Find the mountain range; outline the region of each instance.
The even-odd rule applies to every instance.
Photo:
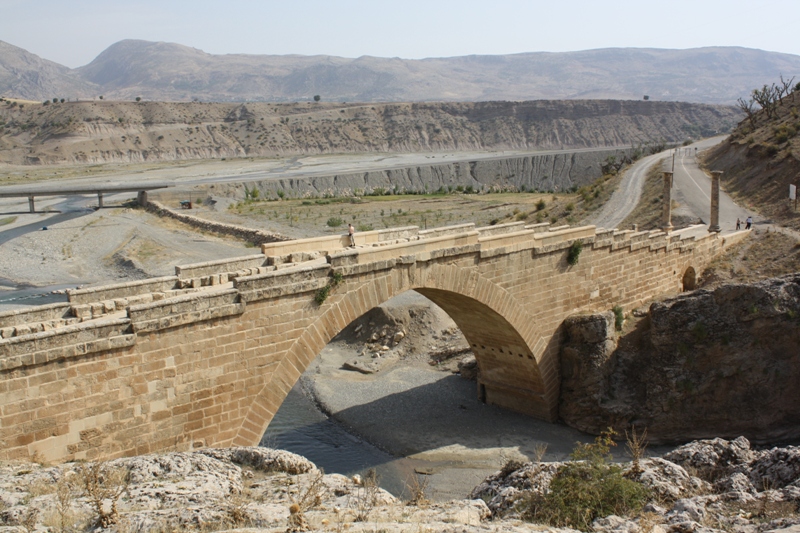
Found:
[[[0,41],[0,96],[40,101],[51,98],[132,100],[137,97],[155,101],[276,102],[308,101],[318,94],[323,101],[350,102],[479,101],[557,99],[644,99],[722,104],[731,104],[757,87],[776,81],[780,75],[789,78],[800,73],[800,56],[738,47],[711,47],[682,50],[618,48],[556,53],[537,52],[506,55],[481,55],[413,60],[364,56],[354,59],[330,56],[214,54],[174,43],[124,40],[110,46],[88,65],[72,69],[42,58],[13,45]]]

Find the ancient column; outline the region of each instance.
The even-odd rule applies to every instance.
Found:
[[[720,178],[722,171],[715,170],[711,172],[712,176],[711,187],[711,202],[710,225],[708,229],[709,232],[720,232],[721,230],[719,223],[719,205],[720,183]]]
[[[664,185],[663,192],[663,209],[661,229],[667,232],[669,232],[673,227],[671,223],[671,192],[673,176],[673,172],[663,172]]]

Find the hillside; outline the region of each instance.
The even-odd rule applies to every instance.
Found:
[[[76,72],[66,67],[44,59],[21,48],[0,41],[0,96],[10,97],[40,101],[46,98],[50,99],[58,95],[88,96],[97,93],[100,89],[92,83],[82,80]]]
[[[37,100],[57,98],[84,99],[104,96],[108,99],[133,100],[136,96],[155,101],[256,101],[279,102],[308,101],[318,94],[326,101],[388,102],[525,100],[542,99],[640,99],[645,95],[657,100],[731,104],[765,80],[800,72],[800,56],[736,47],[715,47],[681,50],[620,48],[556,53],[537,52],[506,55],[481,55],[414,60],[372,57],[346,58],[329,56],[212,54],[175,43],[123,40],[109,47],[88,65],[72,70],[38,58],[23,50],[4,43],[0,47],[0,95]]]
[[[628,146],[654,142],[680,142],[688,138],[728,131],[742,113],[733,107],[667,102],[621,101],[561,101],[387,104],[340,104],[326,103],[272,104],[119,102],[101,101],[18,105],[14,102],[0,102],[0,161],[11,164],[132,162],[328,153],[409,152],[521,149],[551,149]]]
[[[708,154],[704,162],[705,167],[710,170],[723,170],[722,183],[726,191],[742,204],[752,206],[766,217],[776,223],[800,230],[800,215],[788,198],[790,184],[800,185],[800,115],[797,110],[800,105],[800,84],[797,84],[792,92],[782,97],[781,101],[776,101],[775,110],[768,113],[764,108],[755,112],[751,118],[743,120],[724,143],[720,144]]]

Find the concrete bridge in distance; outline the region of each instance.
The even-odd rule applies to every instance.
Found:
[[[265,244],[257,255],[176,267],[176,275],[116,285],[68,291],[69,302],[0,314],[0,458],[21,460],[35,455],[49,461],[102,458],[210,446],[256,445],[292,386],[325,345],[351,322],[374,307],[406,290],[416,290],[443,308],[459,326],[476,356],[480,370],[479,393],[484,401],[551,421],[558,419],[561,322],[571,314],[606,310],[618,305],[629,311],[654,297],[693,288],[695,276],[722,249],[746,234],[689,236],[690,231],[642,232],[514,224],[476,228],[471,224],[422,231],[412,226],[356,234],[357,246],[349,249],[346,235]],[[577,242],[583,247],[575,264],[567,260]]]

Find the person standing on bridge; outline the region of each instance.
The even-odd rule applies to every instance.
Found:
[[[348,225],[348,232],[350,244],[351,247],[355,247],[354,228],[351,222]]]
[[[753,222],[753,220],[751,216],[748,216],[746,220],[746,225],[745,229],[751,229],[752,224]]]

